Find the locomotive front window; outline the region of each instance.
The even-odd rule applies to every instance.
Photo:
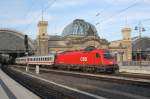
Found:
[[[112,55],[109,51],[105,51],[103,54],[105,59],[113,59]]]

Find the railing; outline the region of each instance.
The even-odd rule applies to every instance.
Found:
[[[150,61],[126,61],[119,64],[123,65],[121,66],[150,66]]]

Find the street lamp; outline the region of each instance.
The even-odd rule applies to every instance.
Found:
[[[140,66],[141,64],[142,52],[142,45],[140,44],[141,42],[141,33],[145,31],[146,31],[144,27],[143,28],[140,21],[137,27],[136,25],[134,30],[138,31],[139,35],[139,54]]]

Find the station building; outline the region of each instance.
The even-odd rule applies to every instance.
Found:
[[[20,57],[25,55],[26,51],[25,45],[24,42],[25,34],[21,32],[14,30],[10,29],[6,29],[6,28],[4,29],[0,29],[0,54],[6,54],[10,56],[12,59],[13,57],[13,61],[16,57]],[[29,54],[33,54],[35,50],[34,44],[33,39],[32,41],[29,37],[28,39],[29,49]]]
[[[114,55],[116,60],[119,62],[126,61],[139,60],[140,57],[144,60],[150,60],[150,38],[148,37],[143,37],[141,38],[137,37],[131,38],[131,28],[127,27],[123,28],[120,33],[122,34],[122,38],[119,40],[112,41],[110,42],[106,39],[100,37],[97,32],[96,28],[92,24],[81,19],[76,19],[73,21],[64,28],[61,35],[48,35],[47,26],[48,28],[48,22],[43,20],[38,22],[38,31],[36,40],[32,40],[31,38],[28,38],[29,52],[29,54],[44,55],[46,55],[50,53],[59,53],[65,51],[74,50],[78,50],[83,49],[89,47],[95,47],[99,49],[102,48],[106,48],[112,51]],[[25,33],[14,30],[8,29],[0,29],[0,54],[8,54],[13,57],[17,57],[24,56],[26,51],[24,41],[24,39]]]

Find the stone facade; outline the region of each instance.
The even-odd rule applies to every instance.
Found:
[[[113,51],[111,52],[113,52],[115,57],[117,58],[115,59],[119,62],[126,61],[132,61],[132,47],[131,32],[131,28],[128,28],[126,27],[122,29],[122,38],[123,36],[122,40],[114,41],[110,42],[109,49]]]
[[[47,55],[48,53],[48,36],[47,29],[48,23],[49,22],[45,21],[41,20],[43,21],[39,21],[38,26],[39,31],[37,39],[37,46],[36,44],[37,49],[37,53],[35,54],[42,55]]]
[[[49,52],[55,52],[53,53],[58,52],[59,54],[59,52],[71,50],[78,50],[83,49],[90,46],[95,46],[97,48],[108,48],[108,43],[109,45],[108,41],[107,41],[103,39],[98,38],[100,37],[93,36],[79,37],[75,38],[77,37],[61,37],[61,39],[56,39],[59,37],[55,36],[51,36],[49,39]]]

